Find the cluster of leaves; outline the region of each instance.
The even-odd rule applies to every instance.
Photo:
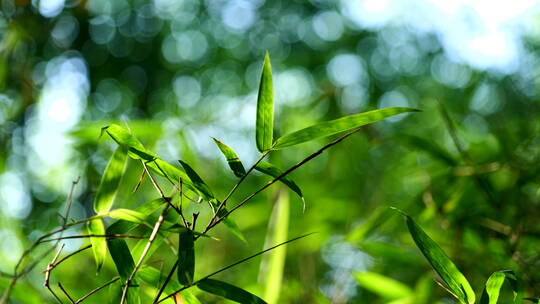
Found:
[[[218,200],[211,189],[194,169],[184,161],[179,160],[181,168],[169,164],[150,151],[127,129],[115,124],[102,128],[102,136],[105,132],[118,144],[105,169],[94,202],[95,215],[77,223],[87,222],[88,237],[92,248],[98,272],[109,253],[120,276],[109,281],[106,286],[119,281],[121,290],[120,303],[140,303],[139,286],[146,284],[158,290],[152,303],[159,303],[172,298],[181,298],[188,303],[199,303],[186,289],[195,286],[204,291],[241,303],[266,303],[262,299],[238,287],[210,277],[272,249],[305,236],[283,242],[199,279],[195,279],[195,241],[201,237],[211,237],[208,233],[214,227],[223,222],[237,237],[245,238],[229,215],[251,199],[277,181],[281,181],[302,198],[302,192],[296,183],[287,175],[357,131],[359,127],[396,115],[417,110],[412,108],[397,107],[375,110],[313,125],[275,139],[273,135],[274,107],[271,66],[269,55],[265,55],[257,103],[256,130],[256,145],[262,156],[247,171],[234,150],[218,140],[214,140],[233,172],[239,179],[227,196],[222,200]],[[146,175],[161,197],[134,209],[113,208],[114,201],[128,162],[129,158],[141,163],[143,171],[137,189]],[[304,143],[319,138],[340,134],[344,134],[290,168],[284,171],[263,160],[272,151]],[[145,262],[159,246],[155,243],[168,243],[175,234],[178,240],[177,248],[172,247],[171,252],[178,257],[161,285],[163,273]],[[228,210],[227,202],[238,187],[254,169],[273,178],[259,189]],[[207,203],[212,214],[210,220],[202,231],[197,231],[197,212],[190,218],[184,215],[184,198],[196,203]],[[173,195],[166,195],[153,174],[161,176],[173,186]],[[129,248],[125,238],[140,239],[134,248]],[[117,220],[107,227],[104,221],[105,216]],[[55,267],[49,267],[46,280],[48,286],[50,271]],[[61,302],[60,298],[49,288],[57,300]],[[61,287],[66,296],[70,298],[68,292]],[[59,252],[50,265],[55,264]],[[173,199],[178,191],[178,201]],[[160,209],[159,216],[153,215]],[[171,279],[176,272],[176,279]],[[103,286],[94,291],[100,291]]]

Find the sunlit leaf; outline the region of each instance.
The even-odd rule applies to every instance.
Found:
[[[278,303],[282,285],[286,254],[286,244],[275,249],[263,257],[261,264],[261,272],[265,281],[265,287],[264,298],[271,304]],[[268,247],[272,244],[281,243],[287,241],[289,221],[289,196],[287,191],[280,191],[276,204],[274,206],[270,220],[264,247]]]
[[[179,160],[179,162],[190,179],[193,185],[200,195],[206,200],[210,200],[214,198],[214,196],[211,190],[208,186],[202,179],[188,164],[181,160]]]
[[[442,249],[422,230],[420,226],[416,224],[412,218],[406,214],[400,211],[405,217],[408,228],[411,235],[416,244],[433,268],[439,275],[450,292],[463,304],[471,304],[475,303],[475,293],[467,280],[455,265],[448,257]]]
[[[268,150],[272,147],[273,135],[274,106],[273,93],[272,74],[269,54],[267,52],[265,56],[260,82],[258,94],[256,120],[256,141],[257,149],[261,152]]]
[[[355,278],[361,288],[368,290],[384,298],[388,299],[392,299],[407,298],[413,294],[412,290],[404,284],[398,281],[380,274],[375,273],[371,272],[358,272],[353,274]]]
[[[192,283],[193,281],[195,266],[194,239],[194,236],[191,230],[185,228],[179,232],[178,259],[178,264],[177,273],[178,281],[182,284],[187,285]]]
[[[319,123],[283,136],[277,139],[272,149],[280,149],[310,141],[316,139],[330,136],[339,133],[352,130],[364,125],[370,124],[392,116],[408,112],[416,112],[420,110],[412,108],[400,107],[392,107],[356,114],[325,122]]]
[[[155,173],[163,176],[173,183],[178,183],[181,177],[184,186],[193,191],[197,192],[187,174],[179,169],[162,160],[156,155],[145,149],[141,142],[126,129],[117,125],[113,124],[101,129],[105,132],[115,141],[120,145],[128,149],[128,154],[131,158],[145,161],[149,169]]]
[[[105,259],[107,252],[107,247],[106,238],[102,237],[91,237],[90,240],[94,257],[98,272],[100,271]],[[98,235],[105,235],[105,227],[101,219],[96,219],[89,222],[88,221],[87,230],[89,234]]]
[[[111,210],[108,214],[108,216],[117,219],[142,224],[144,223],[147,217],[147,215],[133,210],[120,208],[119,209]]]
[[[225,298],[232,301],[243,304],[257,304],[266,303],[265,301],[255,295],[248,292],[243,289],[222,281],[211,279],[205,279],[197,283],[197,287],[202,290]]]
[[[513,303],[515,304],[522,303],[523,292],[519,282],[516,276],[513,271],[507,270],[502,271],[498,271],[492,274],[488,279],[484,290],[480,300],[480,304],[497,304],[502,286],[505,280],[509,282],[511,287],[513,291]]]
[[[273,177],[276,178],[285,173],[280,169],[268,162],[261,161],[256,165],[255,170]],[[288,176],[284,176],[279,179],[283,183],[287,186],[299,196],[304,203],[304,198],[301,190],[299,186]]]
[[[95,121],[83,122],[77,125],[73,131],[69,132],[70,136],[76,137],[78,141],[89,142],[95,142],[99,140],[99,136],[100,134],[99,129],[106,125],[118,124],[120,122],[116,120],[99,120]],[[160,121],[139,119],[131,119],[129,122],[129,128],[141,138],[159,138],[162,133],[162,122]]]
[[[124,147],[118,147],[112,155],[108,163],[102,176],[100,184],[98,188],[94,202],[94,209],[97,214],[105,213],[109,211],[114,201],[121,179],[126,167],[127,161],[127,153]]]
[[[240,177],[244,176],[246,173],[245,169],[242,163],[235,152],[229,147],[220,141],[215,138],[213,138],[216,144],[222,153],[225,157],[227,161],[229,166],[235,175],[235,176]]]

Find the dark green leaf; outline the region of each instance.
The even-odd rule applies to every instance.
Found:
[[[106,238],[102,237],[91,237],[90,241],[92,245],[92,249],[98,272],[99,272],[104,262],[107,252],[107,247]],[[105,235],[105,228],[103,223],[101,219],[96,219],[88,222],[87,229],[89,234],[100,235]]]
[[[193,283],[194,272],[195,268],[194,238],[194,236],[191,230],[185,228],[179,232],[179,238],[178,263],[177,273],[178,280],[181,284],[186,285]]]
[[[112,205],[123,174],[125,170],[127,162],[127,153],[125,148],[119,146],[112,155],[109,162],[104,171],[94,202],[94,209],[97,214],[107,213],[110,209]]]
[[[492,274],[487,280],[485,288],[481,297],[480,304],[497,304],[502,286],[505,280],[509,282],[512,288],[514,295],[513,299],[514,299],[513,303],[517,304],[522,302],[523,292],[519,282],[513,271],[507,270],[502,271],[498,271]]]
[[[225,298],[232,301],[243,304],[261,304],[266,302],[260,298],[240,288],[222,281],[211,279],[204,279],[197,284],[198,288],[202,290]]]
[[[259,87],[257,104],[256,125],[256,141],[257,149],[261,152],[271,149],[272,145],[273,137],[274,104],[273,97],[273,93],[272,74],[269,54],[267,52],[265,56]]]
[[[361,126],[373,123],[392,116],[408,112],[415,112],[419,110],[413,108],[399,107],[391,107],[393,108],[388,108],[371,111],[348,116],[333,120],[320,123],[283,136],[277,139],[272,149],[280,149],[310,141],[316,139],[330,136],[339,133],[355,129]]]
[[[214,198],[214,196],[211,190],[207,185],[195,171],[186,163],[181,160],[179,160],[180,163],[184,169],[186,173],[190,179],[193,185],[197,191],[204,199],[209,201],[210,200]]]
[[[412,218],[406,214],[400,211],[405,217],[409,231],[414,241],[433,268],[439,275],[450,292],[463,304],[471,304],[475,303],[475,293],[467,280],[455,265],[448,257],[442,249],[424,232],[420,226],[416,224]]]
[[[285,173],[280,169],[273,165],[267,162],[261,161],[256,165],[255,169],[258,171],[273,177],[276,178]],[[304,197],[300,188],[291,178],[287,176],[280,177],[280,181],[290,188],[293,191],[304,201]]]
[[[235,176],[239,177],[243,177],[246,173],[245,169],[242,163],[235,152],[229,147],[220,141],[215,138],[213,138],[216,144],[222,153],[225,157],[227,161],[229,166],[235,175]]]

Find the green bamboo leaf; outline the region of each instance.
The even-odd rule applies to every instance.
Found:
[[[184,170],[190,179],[194,187],[197,191],[201,197],[208,201],[213,200],[214,196],[211,190],[208,186],[202,179],[188,164],[181,160],[178,160],[184,169]]]
[[[272,73],[269,54],[267,52],[265,56],[259,87],[257,104],[256,125],[256,142],[257,148],[261,153],[272,148],[273,134],[274,106],[273,95]]]
[[[371,272],[358,272],[353,274],[361,288],[368,290],[384,298],[389,300],[405,298],[409,297],[413,295],[413,291],[409,287],[402,283],[386,276]]]
[[[178,280],[181,284],[186,285],[193,283],[194,272],[195,268],[194,238],[193,232],[185,227],[179,234],[178,266],[177,271]]]
[[[117,125],[113,124],[102,128],[102,132],[106,133],[121,146],[128,148],[128,156],[137,160],[143,160],[151,171],[166,178],[173,183],[178,183],[181,177],[184,186],[193,192],[198,193],[191,181],[186,173],[162,160],[156,155],[145,149],[141,142],[126,129]]]
[[[262,260],[260,270],[265,279],[265,287],[264,298],[271,304],[278,303],[282,285],[286,254],[286,244],[265,255]],[[277,201],[274,206],[270,220],[264,247],[268,247],[272,244],[281,243],[287,241],[289,221],[289,193],[282,188],[279,192]]]
[[[144,224],[148,216],[147,214],[141,213],[140,212],[128,209],[119,208],[114,210],[110,211],[107,215],[112,218],[140,224]]]
[[[243,304],[261,304],[266,303],[265,301],[255,295],[248,292],[243,289],[222,281],[211,279],[205,279],[197,283],[197,287],[202,290],[225,298],[232,301]]]
[[[352,130],[364,125],[370,124],[392,116],[408,112],[418,112],[418,109],[403,107],[391,107],[352,115],[329,121],[319,123],[283,136],[277,139],[273,147],[272,148],[277,150],[303,143],[316,139],[326,137],[343,132]]]
[[[281,176],[284,172],[280,169],[268,162],[261,161],[256,165],[255,170],[275,178]],[[304,204],[304,210],[305,208],[305,201],[302,192],[300,188],[291,178],[287,176],[280,177],[280,181],[290,188],[293,191],[301,198]]]
[[[480,304],[497,304],[502,286],[505,280],[509,282],[513,291],[513,303],[515,304],[522,303],[523,293],[521,285],[514,272],[510,270],[504,270],[502,271],[498,271],[492,274],[487,280],[485,288],[481,297]]]
[[[94,202],[94,209],[97,214],[102,214],[109,211],[113,203],[123,174],[126,168],[127,160],[127,151],[122,147],[118,147],[112,155],[108,163],[102,176],[100,184],[98,188]]]
[[[235,152],[229,147],[217,139],[213,138],[214,141],[222,153],[225,157],[227,161],[229,166],[235,175],[235,176],[240,177],[238,178],[243,177],[246,173],[245,169],[242,163]]]
[[[402,211],[398,210],[400,212],[405,216],[408,229],[414,241],[425,257],[439,275],[450,292],[463,304],[475,304],[475,293],[465,277],[440,247],[424,232],[420,226],[415,223],[413,219]]]
[[[107,252],[107,247],[106,238],[102,237],[91,237],[90,241],[92,245],[92,249],[98,272],[100,271],[105,259]],[[88,221],[87,230],[89,234],[100,235],[105,235],[105,227],[101,219],[96,219],[89,222]]]
[[[153,287],[156,289],[159,289],[165,280],[165,277],[162,272],[155,268],[147,265],[143,265],[137,273],[137,277],[144,283]],[[185,304],[200,304],[200,301],[187,290],[184,290],[179,293],[184,301]],[[169,294],[181,288],[181,286],[178,282],[174,280],[170,280],[164,290],[164,294]]]

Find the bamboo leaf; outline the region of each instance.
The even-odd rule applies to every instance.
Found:
[[[414,241],[433,268],[439,275],[450,292],[463,304],[471,304],[475,303],[475,293],[465,277],[440,247],[424,232],[420,226],[416,224],[412,218],[403,212],[398,210],[400,212],[405,216],[408,229]]]
[[[355,129],[361,126],[373,123],[392,116],[408,112],[418,112],[418,109],[402,107],[391,107],[352,115],[329,121],[319,123],[283,136],[277,139],[272,149],[281,149],[299,144],[320,138],[326,137],[343,132]]]
[[[123,174],[126,168],[127,160],[127,151],[122,147],[118,147],[113,153],[108,163],[102,176],[100,184],[98,188],[94,202],[94,209],[97,214],[102,214],[108,212],[112,206]]]
[[[242,241],[246,243],[248,242],[238,226],[235,221],[227,217],[223,221],[223,222],[232,233],[236,236]],[[226,208],[223,208],[218,212],[218,216],[221,217],[225,216],[228,212]],[[219,202],[216,200],[212,200],[211,202],[215,207],[219,206]]]
[[[92,249],[98,272],[100,271],[105,259],[107,252],[107,247],[106,238],[100,237],[91,237],[90,241],[92,245]],[[101,219],[96,219],[88,222],[87,229],[89,234],[101,235],[105,235],[105,228],[103,223]]]
[[[286,254],[286,245],[283,245],[263,257],[261,264],[261,273],[265,279],[265,287],[264,298],[271,304],[278,303],[282,285]],[[268,247],[272,244],[285,242],[287,240],[289,221],[289,196],[287,191],[280,191],[278,197],[277,201],[273,209],[269,225],[264,247]]]
[[[272,73],[269,54],[267,52],[264,59],[258,94],[256,120],[256,142],[257,148],[261,153],[272,148],[273,134],[274,104],[273,95]]]
[[[126,129],[117,125],[113,124],[102,128],[102,132],[106,133],[121,146],[128,148],[128,156],[137,160],[144,160],[148,168],[155,173],[167,178],[172,183],[178,183],[181,177],[183,185],[193,192],[198,193],[186,173],[162,160],[156,155],[145,149],[141,142]]]
[[[202,290],[225,298],[232,301],[243,304],[261,304],[266,303],[265,301],[255,295],[248,292],[243,289],[222,281],[211,279],[205,279],[197,283],[197,287]]]
[[[194,238],[192,231],[186,228],[180,231],[179,236],[178,264],[177,274],[178,280],[181,284],[186,285],[193,283],[194,272],[195,268]]]
[[[405,298],[412,296],[413,294],[412,290],[407,286],[400,282],[393,279],[376,273],[370,272],[358,272],[354,274],[356,280],[361,287],[374,293],[384,298],[389,300]]]
[[[514,297],[513,298],[513,304],[522,303],[523,292],[519,282],[514,272],[510,270],[504,270],[502,271],[498,271],[492,274],[488,279],[481,297],[480,304],[497,304],[502,286],[505,280],[509,282],[512,288]]]
[[[280,169],[270,163],[262,161],[256,165],[255,169],[260,172],[273,177],[276,178],[282,175],[284,172]],[[298,195],[304,203],[304,198],[302,192],[300,188],[289,176],[284,176],[279,179],[283,183]],[[305,208],[305,202],[304,205]]]
[[[245,169],[242,163],[235,152],[229,147],[217,139],[213,138],[214,141],[226,159],[230,168],[237,177],[243,177],[246,173]]]
[[[111,211],[108,214],[108,216],[117,219],[140,224],[144,224],[145,221],[148,216],[146,214],[136,211],[128,209],[119,208]]]
[[[188,164],[181,160],[178,160],[184,169],[184,170],[190,179],[194,187],[197,191],[204,199],[209,201],[210,200],[214,198],[214,196],[211,190],[208,186],[202,179]]]

